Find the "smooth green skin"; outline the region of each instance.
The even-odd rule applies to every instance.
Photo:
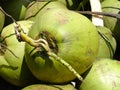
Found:
[[[12,17],[16,20],[23,20],[25,16],[26,8],[26,7],[22,1],[23,0],[10,0],[2,4],[3,9],[9,14],[13,16]],[[7,25],[13,22],[12,21],[9,17],[6,17],[5,21],[5,25]]]
[[[4,25],[5,17],[5,16],[0,10],[0,32],[1,32]],[[0,6],[0,8],[1,8],[1,7]]]
[[[99,26],[97,26],[97,30],[103,34],[104,36],[105,34],[105,38],[106,36],[108,41],[107,43],[104,38],[99,35],[99,39],[100,39],[99,43],[99,47],[98,58],[113,58],[114,55],[116,50],[116,41],[114,37],[113,38],[111,30],[105,27]],[[108,43],[109,41],[110,43],[111,44],[114,51],[114,53],[113,53],[111,48],[109,48],[108,44],[107,46]]]
[[[86,71],[91,65],[94,61],[97,55],[98,49],[98,34],[96,28],[89,19],[84,16],[73,11],[68,10],[58,8],[60,9],[53,9],[55,10],[48,9],[48,11],[40,16],[38,20],[33,25],[28,35],[29,36],[34,39],[35,39],[38,34],[43,31],[47,31],[48,32],[53,36],[55,37],[58,46],[58,50],[57,55],[63,59],[67,62],[80,74]],[[48,82],[55,83],[61,83],[70,81],[74,79],[75,77],[66,67],[54,59],[49,59],[47,56],[39,54],[35,56],[32,55],[35,53],[35,52],[31,54],[30,53],[33,48],[33,47],[28,44],[26,44],[25,52],[26,60],[27,64],[34,76],[41,80]]]
[[[53,85],[39,84],[32,84],[34,85],[30,85],[26,87],[25,87],[22,89],[20,90],[76,90],[74,86],[70,84],[60,85]]]
[[[11,51],[6,50],[4,55],[3,56],[0,52],[0,76],[10,83],[17,86],[25,86],[30,84],[34,82],[35,80],[35,79],[29,70],[25,62],[24,56],[24,52],[25,44],[26,43],[22,42],[21,43],[17,41],[16,36],[14,35],[11,36],[10,35],[16,32],[14,32],[14,28],[13,24],[9,24],[11,25],[6,26],[3,30],[1,34],[1,35],[3,38],[7,36],[9,36],[11,37],[6,38],[5,40],[7,48],[8,48],[19,58],[17,58],[11,53],[9,52]],[[24,30],[26,33],[27,34],[30,28],[33,23],[34,22],[28,21],[18,21],[18,22]]]
[[[34,21],[37,19],[38,19],[39,16],[42,16],[40,15],[47,12],[47,9],[51,9],[62,8],[67,9],[65,5],[63,3],[56,1],[49,2],[49,4],[46,0],[46,2],[32,2],[28,7],[26,11],[25,18],[25,19],[29,20]]]
[[[103,18],[104,22],[104,26],[105,26],[110,29],[113,33],[114,36],[116,40],[120,43],[120,27],[119,29],[120,24],[120,20],[115,18],[109,17],[105,17]],[[116,13],[116,14],[120,12],[120,8],[119,10],[120,6],[120,1],[115,0],[117,1],[113,0],[114,1],[110,0],[112,1],[107,0],[105,1],[103,1],[101,5],[102,5],[102,8],[103,12]],[[107,8],[104,7],[109,7]],[[115,9],[116,8],[118,9]]]
[[[85,78],[82,84],[80,85],[79,90],[90,90],[88,89],[95,90],[120,90],[120,77],[119,79],[120,75],[120,62],[116,60],[108,59],[99,59],[101,60],[96,60],[93,65],[92,67]]]

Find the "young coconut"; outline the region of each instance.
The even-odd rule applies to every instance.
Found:
[[[86,76],[84,80],[80,86],[78,90],[90,90],[88,89],[95,90],[120,90],[120,77],[119,79],[120,75],[120,62],[116,60],[108,59],[99,59],[101,60],[96,60],[93,64],[90,70]]]
[[[108,17],[103,17],[104,23],[104,25],[112,31],[115,38],[119,44],[120,46],[120,27],[119,29],[120,24],[120,20],[116,18]],[[108,1],[110,0],[106,0],[101,3],[103,12],[112,13],[119,14],[120,10],[120,1],[118,0],[112,0]]]
[[[24,56],[25,52],[24,49],[25,51],[25,43],[20,43],[16,40],[16,36],[14,30],[14,24],[11,24],[7,26],[3,28],[3,29],[0,36],[0,48],[1,46],[0,51],[0,76],[8,82],[14,85],[19,86],[25,86],[33,83],[37,81],[37,79],[33,76],[28,68],[26,63],[25,60]],[[23,20],[25,21],[18,21],[18,22],[24,30],[25,33],[27,34],[30,28],[33,23],[34,22],[30,21],[25,20],[27,21]]]
[[[29,32],[28,36],[23,35],[22,31],[20,32],[21,40],[26,42],[25,53],[26,61],[29,68],[35,77],[43,81],[53,83],[63,83],[68,82],[76,78],[77,75],[80,80],[82,80],[80,79],[78,74],[81,74],[85,72],[92,64],[96,58],[98,51],[98,33],[95,26],[92,23],[89,19],[82,15],[76,12],[65,9],[59,8],[55,9],[47,9],[48,11],[40,16],[38,20],[33,24],[31,29]]]

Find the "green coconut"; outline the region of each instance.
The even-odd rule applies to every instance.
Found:
[[[118,60],[106,59],[99,59],[101,60],[96,60],[93,64],[90,70],[87,74],[85,78],[84,79],[84,80],[80,86],[78,90],[120,90],[120,62]]]
[[[103,18],[104,22],[104,25],[112,31],[114,36],[118,43],[120,43],[120,27],[119,29],[120,24],[120,20],[116,18],[108,17],[104,16]],[[120,10],[120,1],[116,0],[107,0],[103,1],[101,5],[102,5],[102,8],[103,12],[111,13],[118,14],[119,14]]]
[[[84,16],[76,12],[61,8],[56,8],[58,9],[47,9],[48,11],[40,16],[37,20],[33,25],[30,30],[28,36],[35,40],[40,38],[44,39],[48,42],[51,52],[55,54],[59,57],[66,61],[68,63],[80,74],[84,73],[92,64],[96,58],[98,51],[99,44],[98,33],[96,28],[90,20]],[[55,58],[50,56],[42,49],[36,48],[34,51],[34,47],[26,43],[25,53],[26,59],[27,64],[34,76],[40,80],[47,82],[54,83],[61,83],[68,82],[76,78],[76,76],[70,71],[64,65],[59,62]]]
[[[0,44],[1,48],[0,49],[0,76],[5,80],[11,84],[18,86],[25,86],[31,84],[37,80],[32,74],[28,68],[26,63],[25,60],[24,56],[25,52],[24,49],[25,51],[25,43],[21,43],[17,41],[14,28],[14,24],[11,24],[3,28],[2,33],[1,31],[0,41],[1,39]],[[22,21],[18,21],[18,22],[22,28],[23,28],[25,33],[27,34],[30,28],[33,23],[32,21],[26,21],[28,20],[24,21],[26,20]]]

